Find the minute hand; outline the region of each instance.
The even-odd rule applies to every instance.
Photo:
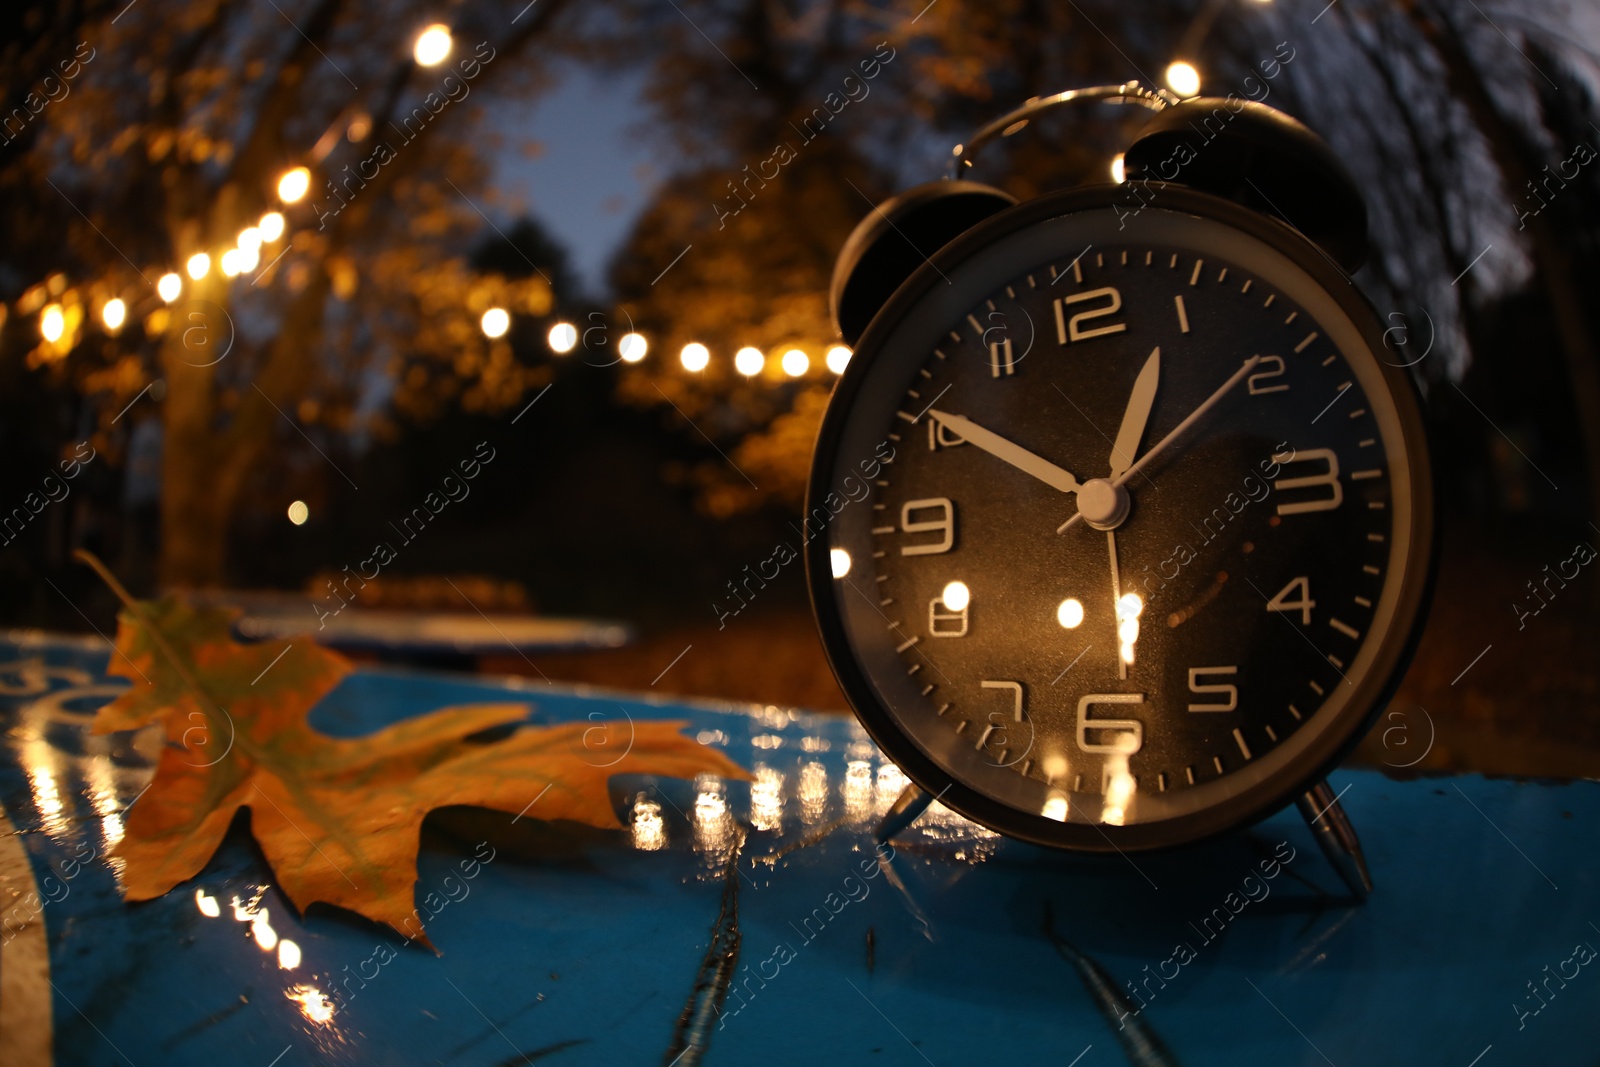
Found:
[[[969,443],[1062,492],[1077,492],[1080,486],[1073,474],[964,417],[930,409],[928,414],[963,438]]]

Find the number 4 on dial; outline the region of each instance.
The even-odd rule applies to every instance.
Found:
[[[1309,625],[1311,621],[1311,611],[1315,606],[1315,602],[1311,597],[1308,577],[1302,576],[1294,578],[1267,603],[1266,610],[1281,612],[1300,612],[1302,625]]]

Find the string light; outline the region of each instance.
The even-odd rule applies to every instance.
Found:
[[[201,252],[193,255],[187,260],[186,267],[187,272],[192,279],[197,281],[205,277],[209,271],[211,263],[210,257],[207,253]]]
[[[275,241],[284,234],[285,226],[285,219],[281,213],[274,211],[264,214],[259,220],[257,228],[262,238],[268,242]]]
[[[809,358],[805,352],[796,348],[785,352],[781,360],[781,366],[785,373],[791,377],[801,377],[809,370],[810,364]]]
[[[65,330],[65,319],[62,308],[59,304],[50,304],[43,309],[40,321],[40,329],[42,337],[49,342],[54,343],[60,340]]]
[[[1168,85],[1178,96],[1187,98],[1197,95],[1200,90],[1201,79],[1197,68],[1188,62],[1180,60],[1170,64],[1166,70],[1165,74]]]
[[[277,188],[278,197],[286,204],[296,203],[304,197],[309,189],[311,174],[306,166],[298,166],[291,169],[281,176]]]
[[[825,360],[829,370],[836,374],[842,374],[848,364],[852,353],[850,348],[842,345],[835,345],[828,349],[825,356]]]
[[[181,294],[182,284],[180,276],[174,272],[168,272],[159,279],[157,285],[157,293],[164,302],[171,303]]]
[[[255,227],[246,227],[238,236],[236,243],[239,248],[244,251],[259,250],[263,239],[261,231]]]
[[[705,345],[697,342],[690,342],[683,347],[680,353],[680,362],[686,370],[696,373],[702,371],[708,366],[710,358],[709,351]]]
[[[629,363],[637,363],[645,357],[648,349],[648,343],[645,337],[637,332],[630,332],[622,337],[619,343],[618,352],[621,359]]]
[[[436,66],[447,58],[451,50],[452,40],[449,28],[445,24],[437,23],[426,27],[414,42],[414,58],[419,65],[426,67]]]
[[[480,321],[481,329],[486,336],[492,339],[500,338],[508,332],[510,324],[510,317],[505,308],[493,307],[484,312]]]
[[[558,322],[551,327],[547,336],[547,342],[552,351],[558,354],[565,354],[573,350],[576,345],[578,338],[576,327],[572,323]]]
[[[107,329],[114,331],[120,329],[126,318],[126,303],[118,297],[107,301],[102,310],[102,320]]]
[[[736,370],[741,374],[750,377],[761,373],[765,363],[765,357],[759,349],[747,345],[736,352],[734,361]]]
[[[242,270],[240,263],[240,253],[238,249],[229,249],[222,254],[220,261],[220,269],[224,276],[229,277],[237,276]]]

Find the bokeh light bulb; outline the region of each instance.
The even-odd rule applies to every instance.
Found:
[[[168,272],[159,279],[157,285],[157,293],[164,302],[171,303],[181,294],[182,284],[180,276],[174,272]]]
[[[764,367],[765,357],[759,349],[751,346],[747,346],[738,350],[735,355],[735,368],[739,373],[748,377],[759,374]]]
[[[1067,598],[1058,605],[1057,614],[1058,623],[1065,629],[1074,629],[1081,625],[1084,619],[1084,609],[1082,604],[1077,598]]]
[[[228,277],[233,277],[239,274],[241,270],[240,259],[240,253],[238,249],[229,249],[222,254],[220,261],[221,272]]]
[[[295,500],[288,506],[287,513],[290,522],[297,526],[305,524],[309,516],[309,507],[303,500]]]
[[[960,612],[966,609],[970,602],[970,589],[964,582],[958,580],[949,582],[944,588],[940,598],[944,605],[952,611]]]
[[[786,351],[782,357],[781,364],[785,373],[791,377],[801,377],[809,370],[810,364],[809,358],[805,352],[796,348]]]
[[[1110,172],[1112,179],[1115,183],[1122,184],[1126,179],[1124,154],[1118,153],[1112,160],[1110,166]]]
[[[191,279],[199,280],[205,277],[209,270],[211,262],[210,257],[207,253],[202,252],[191,255],[186,264],[186,269]]]
[[[480,322],[481,330],[488,338],[495,339],[500,338],[508,332],[510,324],[510,316],[506,309],[498,307],[491,307],[483,313]]]
[[[850,348],[842,345],[834,345],[827,350],[825,358],[829,370],[836,374],[842,374],[848,364],[852,353]]]
[[[1167,83],[1174,93],[1185,98],[1199,94],[1201,81],[1199,71],[1191,63],[1180,60],[1170,64],[1165,73]]]
[[[43,309],[40,320],[40,329],[42,337],[47,341],[53,343],[59,341],[65,331],[65,319],[63,311],[59,304],[50,304]]]
[[[126,317],[126,303],[119,298],[114,298],[106,302],[102,309],[102,320],[107,329],[115,331],[122,326]]]
[[[247,227],[239,233],[236,243],[241,250],[250,251],[259,249],[263,239],[261,232],[257,227]]]
[[[559,354],[565,354],[571,351],[575,347],[578,337],[576,327],[570,323],[564,322],[558,322],[549,329],[547,337],[547,342],[551,350]]]
[[[832,576],[837,579],[846,577],[850,572],[852,561],[847,550],[839,548],[830,549],[830,561]]]
[[[643,335],[636,332],[631,332],[626,334],[620,339],[618,347],[618,354],[623,361],[630,363],[637,363],[645,357],[648,349],[648,342]]]
[[[417,38],[414,47],[414,58],[419,65],[426,67],[436,66],[447,58],[451,50],[452,40],[449,27],[441,23],[436,23],[425,28]]]
[[[698,342],[690,342],[683,347],[680,353],[680,362],[686,370],[697,373],[703,370],[708,366],[710,359],[709,351],[706,346]]]
[[[258,222],[257,229],[262,239],[268,242],[275,241],[283,235],[285,228],[285,218],[280,212],[273,211],[264,214]]]
[[[298,166],[291,169],[281,176],[277,188],[279,198],[285,203],[295,203],[302,199],[308,191],[310,182],[310,173],[307,167]]]

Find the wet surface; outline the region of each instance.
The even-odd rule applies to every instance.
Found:
[[[612,799],[629,830],[610,833],[454,807],[425,822],[416,897],[455,884],[427,924],[439,956],[351,914],[317,906],[301,917],[276,890],[244,826],[236,825],[202,876],[152,903],[122,904],[110,851],[122,833],[122,814],[147,783],[158,735],[89,736],[90,715],[122,685],[104,680],[104,645],[12,637],[0,642],[0,801],[25,848],[36,896],[0,901],[0,979],[15,968],[24,925],[45,923],[56,1063],[668,1064],[1033,1062],[1071,1064],[1514,1064],[1555,1061],[1600,1045],[1592,947],[1600,945],[1595,843],[1600,783],[1530,783],[1467,777],[1395,781],[1367,771],[1336,774],[1333,783],[1362,838],[1377,887],[1367,904],[1355,907],[1292,810],[1239,834],[1162,855],[1071,857],[1000,839],[936,805],[888,847],[877,849],[869,831],[905,783],[850,721],[771,707],[688,705],[513,681],[365,670],[349,678],[313,712],[313,725],[346,737],[452,702],[528,699],[535,721],[687,718],[689,733],[752,769],[752,784],[613,778]]]

